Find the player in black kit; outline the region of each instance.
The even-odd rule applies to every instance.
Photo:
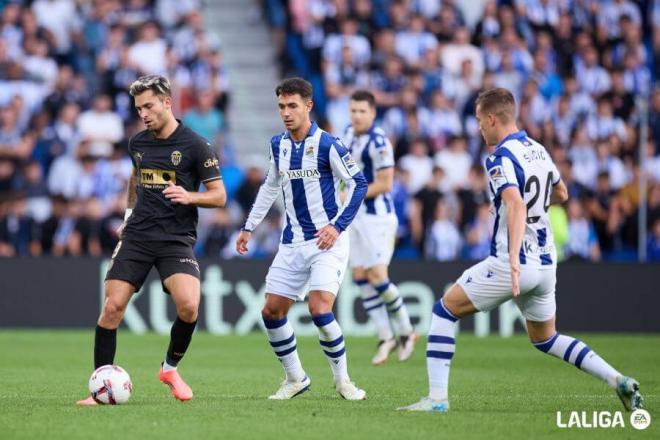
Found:
[[[116,332],[131,297],[142,285],[153,265],[158,270],[164,290],[171,296],[176,306],[177,317],[172,327],[170,343],[159,373],[159,380],[169,386],[175,399],[183,401],[193,398],[192,390],[180,377],[176,368],[190,342],[196,324],[200,299],[200,271],[192,249],[196,239],[197,207],[215,208],[225,206],[226,194],[219,168],[219,162],[212,146],[204,139],[185,126],[173,116],[170,82],[161,75],[142,76],[130,86],[129,93],[134,97],[136,110],[147,128],[130,139],[128,148],[134,167],[128,190],[128,207],[117,244],[105,280],[105,299],[96,329],[94,353],[94,368],[113,363],[116,349]],[[81,405],[95,405],[95,400],[91,397],[77,402]],[[201,183],[205,186],[206,192],[197,192]]]

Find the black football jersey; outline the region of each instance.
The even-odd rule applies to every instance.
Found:
[[[137,171],[137,199],[136,204],[122,234],[122,238],[146,241],[175,241],[193,244],[196,240],[196,229],[198,217],[196,205],[184,205],[171,202],[162,192],[171,182],[182,187],[188,191],[195,192],[199,190],[200,184],[220,179],[219,160],[211,144],[179,121],[179,127],[166,139],[155,139],[151,131],[146,130],[139,133],[129,140],[128,150],[134,166]]]

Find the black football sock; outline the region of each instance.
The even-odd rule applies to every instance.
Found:
[[[172,326],[170,343],[167,351],[166,360],[167,364],[173,366],[177,366],[178,362],[182,359],[191,341],[192,337],[197,321],[190,323],[181,320],[178,315]]]
[[[117,329],[107,329],[97,325],[95,332],[94,361],[94,368],[96,369],[104,365],[113,364],[116,350],[116,339]]]

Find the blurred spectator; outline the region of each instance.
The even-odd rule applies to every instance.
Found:
[[[140,27],[138,41],[131,46],[128,52],[128,57],[131,64],[137,67],[139,74],[165,74],[165,59],[166,43],[160,36],[160,30],[155,22],[147,22]]]
[[[124,129],[121,117],[112,111],[112,102],[109,96],[105,95],[100,95],[94,98],[92,109],[86,111],[80,114],[77,124],[79,133],[83,141],[89,142],[89,149],[91,154],[100,157],[109,157],[112,153],[112,144],[120,141],[124,135]]]
[[[428,235],[430,226],[436,217],[437,209],[437,205],[444,196],[442,191],[443,181],[445,177],[444,171],[438,167],[433,167],[433,177],[421,190],[414,194],[410,204],[408,213],[409,217],[411,237],[414,245],[416,245],[420,251],[424,251],[424,242]]]
[[[187,126],[200,135],[213,145],[218,145],[222,144],[220,137],[225,129],[225,120],[223,115],[218,109],[214,108],[215,96],[211,90],[204,90],[197,93],[197,105],[186,113],[183,118],[183,121]]]
[[[421,15],[413,14],[410,18],[408,25],[404,29],[397,32],[395,39],[395,47],[396,53],[406,61],[406,63],[413,67],[418,67],[426,51],[435,49],[438,45],[438,41],[434,35],[425,29],[425,24],[424,19]]]
[[[450,261],[459,258],[462,244],[462,238],[455,224],[450,217],[449,209],[445,201],[439,200],[436,206],[435,219],[430,227],[426,241],[426,257],[438,261]]]
[[[597,234],[600,247],[603,252],[610,252],[615,250],[617,234],[622,221],[620,213],[618,209],[619,202],[616,197],[616,193],[611,187],[609,175],[606,171],[601,171],[598,175],[595,190],[587,196],[587,208],[594,225]]]
[[[647,251],[647,260],[651,262],[660,262],[660,218],[653,223],[650,236],[648,237],[647,246],[646,253]]]
[[[590,47],[586,49],[582,62],[576,68],[576,75],[581,89],[595,97],[599,96],[610,89],[611,83],[610,76],[606,69],[598,64],[598,53],[594,47]]]
[[[477,164],[473,164],[470,169],[468,175],[467,185],[461,188],[457,191],[457,195],[460,206],[459,225],[459,230],[464,231],[467,226],[473,222],[477,214],[478,207],[482,205],[488,205],[490,200],[487,190],[487,180],[483,167]]]
[[[25,160],[30,156],[35,145],[35,139],[33,133],[24,133],[18,125],[18,116],[16,108],[10,104],[0,108],[0,158],[6,158],[16,160]]]
[[[468,225],[466,232],[467,243],[466,252],[466,257],[471,260],[480,260],[486,258],[491,253],[491,239],[494,222],[494,218],[490,209],[490,203],[484,203],[478,206],[475,217]]]
[[[428,146],[422,139],[417,139],[411,144],[409,153],[401,158],[399,162],[401,168],[407,171],[410,177],[407,183],[407,191],[411,194],[415,194],[430,181],[433,169],[433,161],[429,155]]]
[[[592,261],[596,261],[600,260],[600,250],[594,226],[585,216],[583,207],[579,199],[571,199],[568,203],[568,239],[564,247],[564,254],[567,259],[575,259]]]
[[[435,154],[435,165],[443,169],[445,175],[443,185],[447,189],[451,191],[457,191],[463,188],[467,187],[470,169],[472,165],[472,159],[466,150],[467,146],[465,138],[461,137],[453,137],[449,142],[448,147]]]
[[[204,244],[204,252],[206,256],[219,257],[222,255],[222,251],[230,244],[230,240],[235,231],[235,228],[225,207],[220,209],[214,210],[211,223],[207,227],[208,229],[206,238]]]

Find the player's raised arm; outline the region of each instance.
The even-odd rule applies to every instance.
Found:
[[[367,193],[368,185],[364,176],[346,148],[339,142],[335,142],[329,152],[329,161],[333,171],[337,175],[346,183],[346,196],[345,201],[335,217],[331,222],[339,232],[344,231],[353,220],[359,208]]]

